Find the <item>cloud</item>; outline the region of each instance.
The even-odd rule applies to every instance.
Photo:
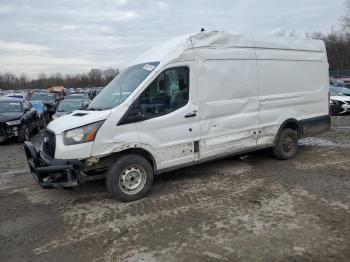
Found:
[[[332,26],[337,26],[340,18],[343,14],[343,0],[296,0],[292,1],[282,0],[194,0],[190,1],[180,0],[175,1],[165,0],[103,0],[99,1],[83,0],[63,0],[59,1],[41,0],[32,1],[20,0],[13,0],[0,3],[0,70],[12,71],[16,73],[24,72],[34,77],[40,72],[50,73],[58,71],[65,73],[85,71],[92,67],[123,67],[147,49],[172,37],[191,32],[197,32],[203,27],[209,30],[221,30],[246,33],[272,33],[278,31],[295,31],[299,33],[318,31],[330,31]]]
[[[29,44],[17,42],[4,42],[0,40],[0,50],[5,52],[7,51],[26,52],[38,52],[47,51],[49,48],[46,46],[37,45],[33,44]]]

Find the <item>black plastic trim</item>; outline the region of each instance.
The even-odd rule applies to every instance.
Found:
[[[84,166],[84,164],[79,160],[74,159],[70,160],[56,159],[51,159],[47,156],[41,152],[37,152],[35,148],[32,143],[26,141],[24,144],[24,148],[31,174],[38,184],[43,188],[47,189],[77,186],[80,178],[80,173]]]
[[[303,137],[313,136],[319,134],[320,134],[329,130],[331,126],[331,117],[328,115],[323,115],[325,116],[321,116],[303,120],[299,121],[302,127],[303,132]]]

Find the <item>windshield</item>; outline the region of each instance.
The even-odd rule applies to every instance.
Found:
[[[33,107],[37,112],[42,113],[44,110],[44,106],[42,102],[38,101],[33,101],[35,102],[31,102],[31,103]]]
[[[82,107],[82,102],[80,101],[62,101],[59,106],[57,111],[60,112],[71,112],[75,110],[81,109]]]
[[[22,107],[21,102],[4,101],[0,101],[0,113],[17,112],[22,112]]]
[[[36,94],[34,94],[31,98],[31,100],[47,101],[49,101],[53,100],[53,96],[48,94],[40,93],[40,94],[38,93]]]
[[[342,87],[331,87],[330,90],[338,94],[340,94],[348,96],[350,95],[350,90],[348,88]]]
[[[109,109],[113,108],[119,105],[126,100],[129,96],[149,75],[159,64],[159,62],[152,62],[148,63],[145,63],[132,66],[128,68],[123,71],[109,84],[99,93],[89,105],[88,109],[94,110],[94,109],[98,110]]]
[[[339,94],[333,91],[330,91],[330,95],[333,96],[338,96],[342,94]]]

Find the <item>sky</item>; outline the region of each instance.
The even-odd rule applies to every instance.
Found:
[[[24,73],[31,78],[37,78],[39,73],[43,72],[48,75],[58,72],[71,74],[88,72],[92,68],[125,68],[129,62],[155,45],[176,36],[200,31],[203,26],[207,31],[214,30],[245,33],[274,34],[280,31],[295,31],[300,34],[317,31],[327,32],[340,27],[340,19],[344,14],[344,0],[214,0],[175,0],[171,1],[143,0],[64,0],[57,1],[45,0],[0,0],[0,72]]]

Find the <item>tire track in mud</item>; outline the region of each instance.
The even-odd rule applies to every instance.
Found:
[[[196,193],[190,192],[170,195],[156,199],[145,198],[135,203],[125,204],[116,203],[112,200],[101,201],[101,199],[91,202],[86,206],[85,204],[72,206],[69,210],[66,210],[63,216],[66,226],[66,232],[70,233],[63,238],[55,240],[43,246],[37,248],[33,251],[36,255],[48,252],[53,249],[86,240],[92,237],[96,237],[113,232],[118,234],[132,227],[136,227],[140,226],[145,227],[148,225],[156,224],[159,219],[163,220],[184,214],[188,211],[200,210],[204,208],[219,207],[223,207],[234,198],[244,193],[262,185],[262,180],[254,180],[250,183],[247,183],[235,189],[228,190],[229,188],[207,192],[204,190]]]

